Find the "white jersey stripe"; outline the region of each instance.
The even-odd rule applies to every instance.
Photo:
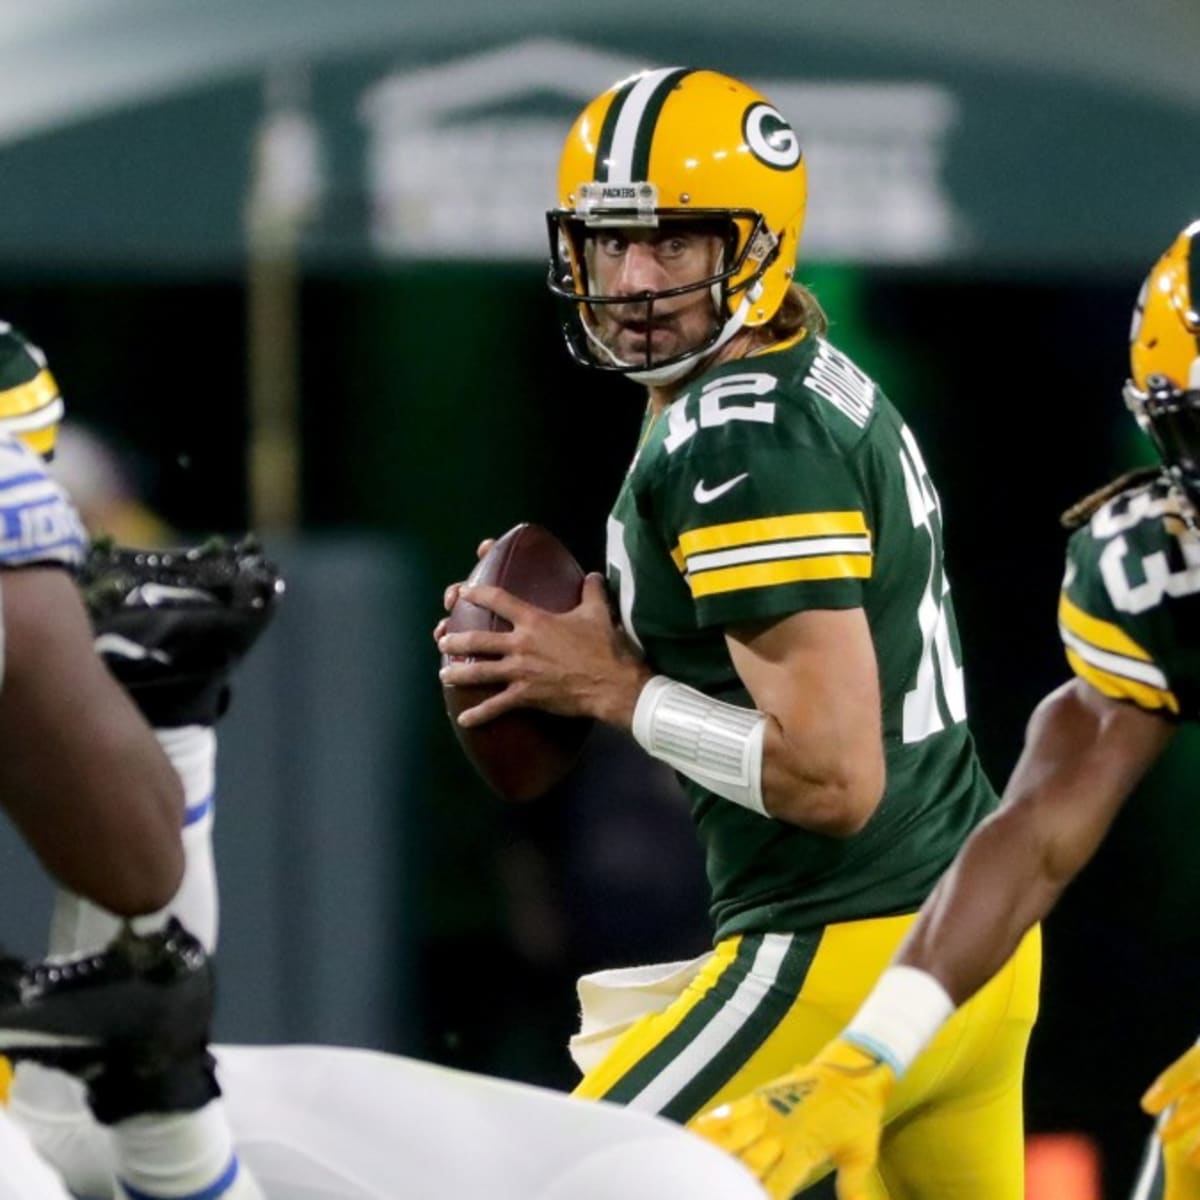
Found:
[[[773,543],[760,543],[735,549],[696,554],[688,557],[686,562],[689,573],[733,565],[832,554],[871,554],[870,537],[858,537],[835,537],[815,538]]]
[[[1061,624],[1060,634],[1064,643],[1077,653],[1087,663],[1111,674],[1146,684],[1165,691],[1171,690],[1164,673],[1152,664],[1098,648],[1082,639]]]
[[[711,1019],[697,1037],[629,1102],[629,1106],[643,1111],[660,1112],[716,1058],[750,1020],[778,977],[783,963],[794,939],[791,934],[766,934],[748,973],[731,997]]]

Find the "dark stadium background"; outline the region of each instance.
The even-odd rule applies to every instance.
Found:
[[[374,256],[366,242],[359,95],[364,80],[544,29],[532,3],[433,11],[392,0],[362,4],[392,35],[304,45],[303,17],[332,30],[325,5],[275,0],[277,52],[251,7],[222,0],[175,37],[165,4],[113,4],[110,27],[66,29],[44,67],[78,83],[80,63],[148,60],[203,33],[227,44],[175,84],[109,98],[40,129],[7,134],[0,108],[0,313],[45,347],[74,420],[106,434],[149,502],[182,535],[243,529],[252,521],[250,343],[242,221],[253,138],[274,68],[308,64],[309,97],[331,141],[327,211],[288,248],[297,289],[274,280],[297,339],[299,528],[266,533],[268,547],[369,545],[396,556],[403,602],[364,617],[330,582],[306,608],[303,581],[288,602],[332,648],[352,639],[361,658],[376,644],[389,675],[373,731],[404,750],[385,783],[371,863],[337,862],[309,835],[271,827],[249,794],[290,752],[306,764],[303,731],[286,743],[288,705],[260,660],[234,696],[217,844],[225,868],[221,1037],[232,1041],[354,1037],[355,980],[383,980],[369,1036],[383,1048],[563,1088],[574,1079],[563,1045],[574,1021],[574,976],[602,966],[691,956],[707,943],[703,885],[689,823],[670,780],[615,734],[597,736],[572,780],[541,801],[510,808],[488,794],[461,757],[441,708],[430,629],[439,615],[441,587],[470,569],[477,540],[525,519],[549,525],[590,569],[602,565],[604,519],[640,420],[639,389],[569,362],[537,258],[439,261]],[[801,258],[800,274],[827,306],[834,340],[877,378],[918,436],[944,503],[948,564],[964,646],[971,720],[986,764],[999,785],[1012,767],[1033,704],[1067,675],[1054,624],[1065,537],[1056,515],[1147,452],[1121,402],[1130,311],[1145,270],[1188,218],[1196,216],[1194,47],[1200,43],[1194,7],[1158,0],[1134,12],[1113,0],[1089,6],[1014,0],[1006,7],[946,0],[909,28],[898,6],[845,2],[758,6],[773,36],[740,13],[661,0],[652,30],[635,2],[555,10],[556,31],[615,52],[702,61],[751,78],[939,80],[962,102],[945,174],[974,236],[942,259],[881,266]],[[1029,1131],[1082,1130],[1102,1148],[1106,1200],[1125,1200],[1148,1127],[1135,1102],[1156,1071],[1200,1034],[1200,894],[1195,883],[1197,740],[1189,729],[1120,817],[1113,835],[1047,924],[1042,1010],[1027,1073]],[[333,687],[305,695],[307,729],[362,719]],[[351,886],[382,870],[377,907],[354,909]],[[339,743],[333,782],[358,769],[352,736]],[[335,912],[316,951],[307,934],[327,898]],[[258,875],[271,876],[268,920],[256,911]],[[278,843],[281,862],[260,873],[253,855]],[[326,965],[319,997],[306,990],[314,959]],[[325,816],[333,829],[345,797],[332,786]],[[0,844],[0,877],[13,870]]]

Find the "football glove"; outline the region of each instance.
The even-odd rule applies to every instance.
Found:
[[[110,1123],[141,1114],[195,1111],[220,1094],[207,1044],[214,1002],[213,969],[203,947],[175,918],[164,929],[140,936],[127,925],[104,951],[30,962],[0,958],[0,1052],[13,1062],[32,1061],[72,1073],[86,1084],[89,1104],[99,1121]]]
[[[285,587],[277,567],[266,559],[256,541],[249,536],[233,544],[217,538],[191,549],[155,550],[121,547],[103,539],[93,545],[78,578],[95,632],[97,650],[152,726],[159,728],[212,723],[228,708],[228,676],[268,625]]]
[[[1200,1168],[1200,1045],[1196,1045],[1165,1069],[1142,1097],[1141,1105],[1149,1115],[1158,1116],[1170,1108],[1171,1110],[1159,1127],[1159,1137],[1165,1143],[1178,1143],[1178,1149],[1192,1167]]]
[[[849,1042],[835,1038],[808,1064],[784,1075],[738,1100],[718,1107],[693,1119],[688,1128],[736,1157],[757,1177],[772,1200],[787,1200],[828,1163],[838,1170],[837,1193],[839,1200],[867,1200],[869,1178],[877,1158],[885,1105],[897,1081],[891,1067]]]

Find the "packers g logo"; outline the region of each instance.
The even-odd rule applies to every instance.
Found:
[[[797,165],[801,157],[801,150],[796,134],[784,117],[772,106],[758,101],[748,109],[743,119],[743,133],[746,143],[756,158],[772,169],[787,170]]]

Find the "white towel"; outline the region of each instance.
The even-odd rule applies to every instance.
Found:
[[[712,951],[689,961],[604,970],[583,976],[576,982],[581,1015],[579,1032],[570,1038],[568,1048],[573,1060],[584,1074],[595,1068],[608,1054],[619,1037],[641,1017],[664,1011],[679,997],[712,957]]]

